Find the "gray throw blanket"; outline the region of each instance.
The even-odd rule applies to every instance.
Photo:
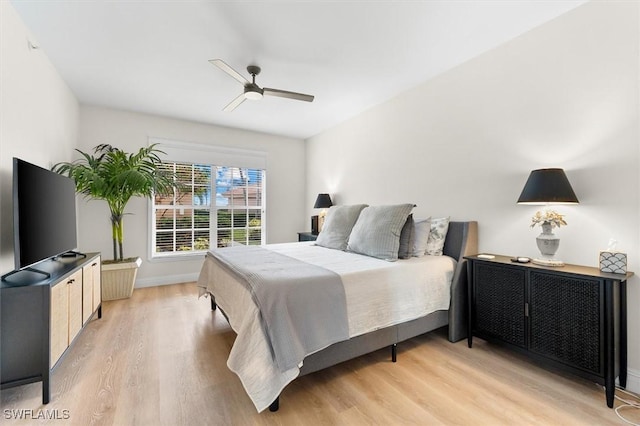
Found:
[[[349,338],[345,291],[340,276],[332,271],[256,246],[238,246],[209,251],[207,255],[231,272],[249,289],[262,315],[262,325],[269,340],[275,361],[282,372],[298,366],[306,356],[332,344]]]

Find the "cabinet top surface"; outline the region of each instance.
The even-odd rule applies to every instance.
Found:
[[[32,286],[52,286],[69,275],[75,270],[88,264],[100,256],[100,253],[85,253],[86,257],[77,256],[75,257],[61,257],[55,260],[47,260],[32,266],[33,269],[45,272],[51,275],[49,278],[42,274],[30,271],[26,269],[6,278],[6,281],[0,281],[0,289]]]
[[[586,266],[569,264],[554,267],[538,265],[531,262],[527,263],[520,263],[512,261],[512,256],[496,255],[491,254],[495,256],[493,259],[481,258],[477,255],[469,256],[465,256],[465,259],[482,262],[504,264],[516,267],[528,268],[557,273],[579,275],[587,276],[597,278],[610,279],[624,281],[634,275],[634,273],[629,271],[625,274],[618,274],[601,272],[598,268]]]

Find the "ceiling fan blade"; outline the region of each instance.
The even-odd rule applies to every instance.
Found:
[[[281,90],[277,89],[267,88],[263,88],[263,94],[265,95],[274,96],[293,99],[302,101],[311,102],[314,100],[314,96],[300,93]]]
[[[227,112],[231,112],[246,100],[244,93],[242,93],[227,105],[223,110],[223,111]]]
[[[213,59],[208,61],[216,66],[238,81],[244,85],[251,83],[247,79],[231,67],[221,59]]]

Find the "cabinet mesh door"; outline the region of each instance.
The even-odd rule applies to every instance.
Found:
[[[553,275],[540,272],[531,272],[530,281],[530,350],[573,366],[577,366],[590,372],[601,374],[603,367],[601,348],[603,330],[600,321],[603,298],[599,281]]]
[[[525,272],[521,269],[511,268],[500,265],[493,265],[476,262],[474,266],[474,296],[475,302],[474,311],[475,319],[474,323],[477,332],[498,338],[512,344],[525,347],[525,316],[524,312],[525,300]]]

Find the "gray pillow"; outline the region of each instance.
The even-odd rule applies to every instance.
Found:
[[[347,250],[354,252],[390,261],[394,261],[398,259],[399,242],[402,228],[405,224],[415,204],[399,204],[401,205],[372,206],[365,208],[360,214],[360,216],[354,226],[348,241]]]
[[[411,213],[407,218],[406,222],[402,228],[399,241],[398,258],[401,259],[407,259],[412,256],[412,252],[414,241],[414,223],[413,216]]]
[[[364,204],[359,204],[355,205],[351,205],[331,206],[328,211],[323,227],[316,240],[316,245],[334,249],[343,250],[347,249],[347,242],[352,229],[358,218],[361,211],[368,205]]]
[[[421,257],[426,255],[427,246],[431,229],[431,217],[424,219],[418,219],[414,220],[414,236],[412,250],[412,257]]]

